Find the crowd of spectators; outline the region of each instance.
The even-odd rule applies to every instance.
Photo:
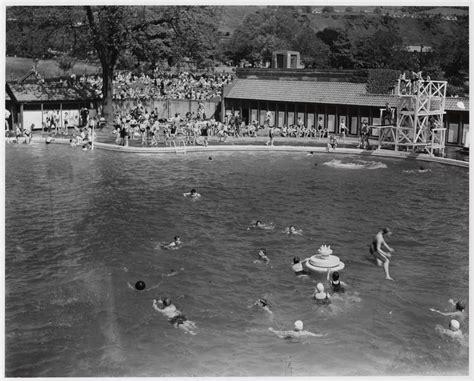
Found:
[[[138,75],[131,72],[116,72],[113,81],[113,100],[149,100],[156,99],[160,100],[167,99],[208,100],[221,96],[222,92],[223,86],[230,84],[234,78],[232,74],[227,73],[211,74],[207,73],[201,74],[197,74],[185,71],[177,73],[156,70],[148,74],[143,73]],[[102,90],[102,77],[98,75],[94,75],[86,76],[85,75],[78,77],[73,76],[72,80],[78,80],[83,83],[88,83],[95,91],[98,96],[101,96]]]
[[[136,140],[138,144],[151,146],[161,144],[169,145],[177,143],[177,139],[184,141],[186,145],[207,144],[208,137],[213,137],[216,142],[225,142],[229,138],[267,136],[271,130],[272,135],[278,137],[301,138],[314,138],[318,140],[325,138],[334,138],[334,133],[329,133],[327,127],[323,127],[321,119],[317,126],[306,127],[301,120],[294,124],[280,128],[270,127],[269,119],[265,119],[263,126],[255,120],[248,124],[242,118],[237,111],[226,115],[223,122],[218,121],[213,117],[207,119],[202,106],[198,108],[197,113],[189,112],[183,116],[178,113],[170,118],[159,118],[154,110],[150,111],[142,106],[137,106],[126,115],[117,114],[114,121],[114,128],[113,132],[116,136],[116,143],[120,145],[128,145],[130,141]],[[345,131],[341,130],[340,136],[344,141]]]

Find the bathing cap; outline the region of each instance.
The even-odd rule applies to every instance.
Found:
[[[296,263],[300,262],[300,258],[298,257],[294,257],[293,262]]]
[[[457,301],[456,304],[456,309],[460,311],[463,311],[465,308],[465,306],[463,302],[459,301]]]
[[[339,274],[337,271],[332,274],[332,279],[335,281],[339,279]]]
[[[386,234],[392,231],[387,227],[386,227],[384,228],[383,229],[383,234]]]
[[[299,331],[303,330],[303,322],[300,320],[299,320],[294,323],[295,330]]]
[[[135,285],[135,287],[137,290],[141,290],[145,289],[146,286],[144,282],[142,281],[137,281]]]
[[[453,319],[452,321],[451,319],[449,326],[452,331],[456,331],[459,330],[460,326],[460,324],[457,320]]]
[[[318,283],[317,286],[316,285],[318,291],[320,292],[324,292],[324,287],[322,283]]]

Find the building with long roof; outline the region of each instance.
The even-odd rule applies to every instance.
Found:
[[[396,94],[385,94],[381,95],[368,93],[366,82],[353,82],[349,80],[350,74],[325,71],[319,73],[302,70],[292,72],[288,71],[254,71],[237,70],[237,78],[224,92],[223,98],[222,117],[228,112],[237,111],[247,123],[256,121],[263,126],[267,111],[271,113],[270,125],[277,127],[295,124],[299,117],[306,126],[317,126],[320,121],[329,132],[338,133],[342,119],[349,130],[348,135],[358,136],[363,122],[373,126],[382,125],[382,113],[387,103],[392,108],[397,108],[398,98]],[[446,143],[454,145],[467,145],[467,133],[469,129],[469,98],[448,98],[445,105],[443,123],[446,130]],[[378,129],[372,129],[373,136],[378,136]]]

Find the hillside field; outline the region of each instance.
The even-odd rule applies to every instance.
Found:
[[[29,73],[33,66],[33,59],[17,57],[5,57],[5,77],[6,81],[19,80],[28,73]],[[39,60],[37,67],[37,71],[41,74],[40,75],[46,78],[63,76],[64,75],[58,64],[55,60]],[[87,74],[97,74],[100,68],[101,67],[83,62],[77,62],[69,73],[78,75]]]

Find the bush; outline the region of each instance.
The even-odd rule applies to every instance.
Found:
[[[367,92],[373,94],[387,94],[391,93],[391,89],[396,85],[398,78],[399,74],[399,70],[387,69],[372,69],[368,71]]]

